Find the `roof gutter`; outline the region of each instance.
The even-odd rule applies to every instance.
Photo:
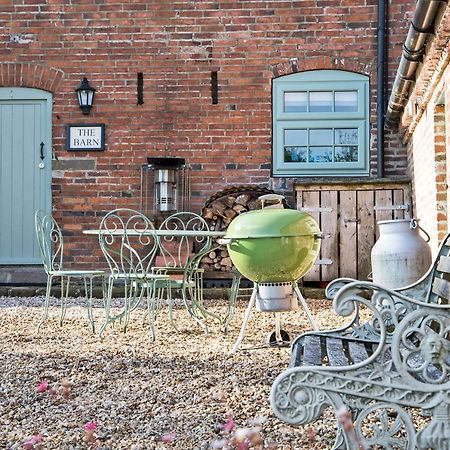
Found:
[[[408,100],[410,91],[416,80],[416,73],[425,53],[426,43],[428,36],[434,34],[435,24],[441,5],[447,3],[447,0],[418,0],[414,16],[411,22],[405,42],[403,46],[403,51],[395,79],[393,85],[386,113],[386,118],[385,123],[387,127],[395,127],[399,122],[405,106]]]

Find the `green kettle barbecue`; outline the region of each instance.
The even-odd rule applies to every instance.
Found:
[[[286,332],[280,328],[279,312],[296,310],[300,302],[313,328],[318,329],[315,321],[297,285],[297,281],[311,269],[319,254],[322,234],[316,221],[306,212],[282,208],[281,200],[285,197],[273,194],[260,197],[263,209],[244,213],[236,217],[230,224],[222,243],[227,245],[230,257],[237,270],[244,276],[255,283],[238,339],[230,353],[235,353],[242,342],[251,311],[256,302],[257,310],[276,313],[276,331],[270,334],[268,340],[270,345],[283,345],[290,341]],[[264,203],[269,200],[277,200],[279,204],[264,208]]]
[[[261,210],[251,211],[236,217],[228,227],[225,238],[228,243],[228,252],[237,270],[248,279],[255,282],[281,282],[298,280],[311,269],[320,251],[321,233],[316,221],[308,214],[299,210],[265,208]]]

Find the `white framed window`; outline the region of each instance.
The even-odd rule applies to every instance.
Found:
[[[363,176],[369,174],[369,80],[368,76],[351,72],[332,70],[319,70],[297,73],[274,79],[272,88],[273,126],[273,176]]]

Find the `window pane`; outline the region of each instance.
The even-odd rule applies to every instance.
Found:
[[[307,144],[307,130],[305,129],[300,129],[298,130],[285,130],[284,146],[306,146]]]
[[[323,92],[309,92],[309,112],[331,112],[333,105],[333,94],[331,91]]]
[[[358,112],[358,98],[357,91],[339,91],[335,93],[335,112]]]
[[[311,129],[309,130],[310,138],[309,144],[312,145],[332,145],[333,143],[333,131],[330,127],[330,129]]]
[[[350,128],[344,129],[336,128],[335,131],[335,145],[358,145],[358,129],[356,128]]]
[[[356,146],[339,146],[335,147],[335,161],[338,162],[357,162],[358,160],[358,147]]]
[[[332,162],[333,158],[332,157],[333,151],[332,147],[314,147],[309,149],[309,156],[308,161],[310,162],[321,163],[325,163]]]
[[[306,162],[307,160],[307,147],[285,147],[284,152],[284,161],[287,162]]]
[[[307,92],[284,92],[284,112],[307,112]]]

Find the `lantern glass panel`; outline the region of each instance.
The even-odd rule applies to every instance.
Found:
[[[141,172],[141,208],[142,212],[152,219],[157,221],[174,212],[190,211],[190,169],[186,164],[179,167],[163,168],[158,168],[151,164],[142,165]]]

